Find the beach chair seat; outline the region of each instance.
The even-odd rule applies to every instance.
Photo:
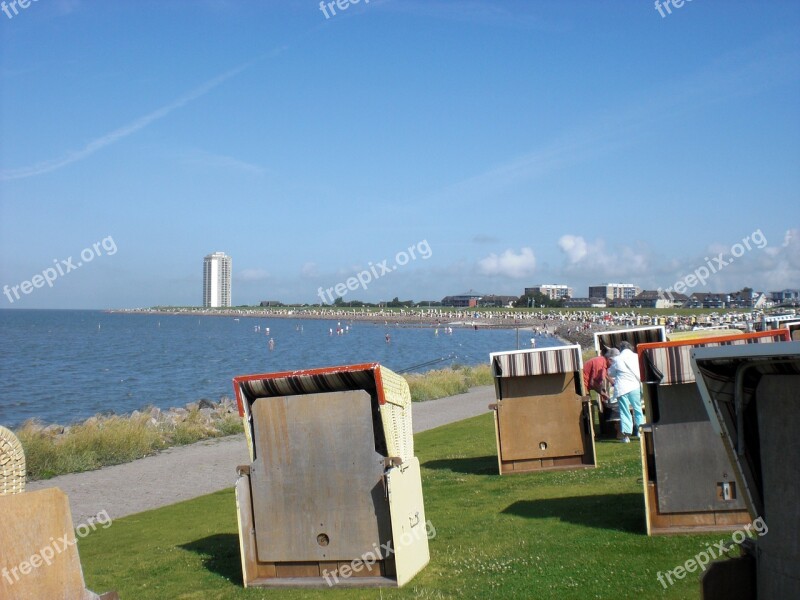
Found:
[[[239,467],[236,487],[244,584],[248,587],[402,586],[427,564],[429,557],[419,461],[414,457],[410,393],[405,379],[376,363],[316,370],[237,377],[234,386],[244,424],[252,463]]]

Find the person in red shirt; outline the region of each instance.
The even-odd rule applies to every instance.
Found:
[[[608,391],[609,384],[608,369],[613,363],[613,359],[619,355],[619,350],[610,347],[603,356],[599,356],[586,361],[583,368],[584,385],[587,392],[595,391],[600,421],[600,429],[601,433],[605,422],[614,422],[619,438],[619,410],[616,399],[610,398]]]

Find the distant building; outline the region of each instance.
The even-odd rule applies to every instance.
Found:
[[[771,300],[776,304],[787,304],[796,305],[800,303],[800,289],[785,289],[783,290],[770,292]]]
[[[725,308],[742,309],[762,309],[767,307],[768,303],[767,296],[762,292],[756,292],[749,289],[730,293],[712,293],[700,292],[692,293],[689,297],[683,304],[683,308],[700,308],[721,309]]]
[[[447,296],[441,300],[442,306],[459,307],[477,307],[479,300],[484,296],[481,294],[477,294],[474,290],[470,290],[461,295]]]
[[[481,297],[478,301],[478,306],[485,307],[512,307],[513,305],[519,298],[515,296],[488,295]]]
[[[637,286],[633,284],[617,283],[605,283],[589,287],[588,294],[590,298],[605,298],[609,300],[624,299],[630,300],[640,293],[641,289]]]
[[[566,308],[605,308],[607,305],[607,299],[604,297],[588,297],[586,298],[570,298],[565,300],[563,306]]]
[[[216,252],[204,257],[203,274],[203,306],[211,308],[231,306],[231,286],[232,258],[221,252]]]
[[[688,300],[684,305],[685,308],[705,308],[718,309],[725,308],[730,295],[723,293],[717,293],[695,292],[690,295]]]
[[[566,297],[572,297],[574,294],[574,290],[566,285],[560,284],[542,284],[524,289],[524,294],[528,296],[533,296],[537,294],[541,294],[553,300],[560,300]]]
[[[643,308],[673,308],[682,307],[689,299],[687,295],[674,292],[660,292],[656,290],[643,290],[632,299],[631,306]]]
[[[767,306],[767,299],[766,294],[759,292],[755,292],[748,288],[747,289],[729,294],[726,303],[728,308],[747,308],[762,309]]]
[[[260,306],[263,307],[279,307],[284,306],[282,302],[274,300],[266,300],[260,302]]]

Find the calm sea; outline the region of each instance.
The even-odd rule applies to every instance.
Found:
[[[342,321],[340,326],[350,328],[345,335],[336,335],[337,321],[178,316],[113,314],[96,311],[50,310],[5,310],[0,310],[0,423],[11,428],[32,417],[48,423],[69,424],[109,410],[121,415],[149,405],[167,409],[205,398],[216,401],[222,396],[232,396],[232,377],[240,375],[369,362],[377,362],[398,371],[442,358],[446,360],[416,368],[416,372],[456,363],[471,365],[488,362],[489,352],[517,349],[516,330],[454,328],[450,336],[440,327],[438,337],[432,327],[401,327]],[[537,337],[537,347],[558,345],[557,339]],[[519,331],[520,346],[529,348],[531,332]],[[387,332],[392,337],[389,344],[384,340]],[[269,340],[274,339],[274,349],[270,351]]]

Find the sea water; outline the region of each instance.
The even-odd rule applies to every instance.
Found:
[[[452,335],[445,326],[416,326],[328,320],[248,318],[130,314],[77,310],[0,310],[0,424],[11,428],[32,417],[47,423],[71,424],[98,413],[126,414],[149,405],[165,409],[207,398],[217,402],[221,396],[233,397],[232,377],[242,375],[372,362],[378,362],[396,371],[411,369],[417,372],[456,364],[469,365],[487,363],[490,352],[516,349],[518,336],[521,348],[530,347],[531,330],[452,328]],[[537,348],[557,345],[561,342],[551,337],[537,336]]]

